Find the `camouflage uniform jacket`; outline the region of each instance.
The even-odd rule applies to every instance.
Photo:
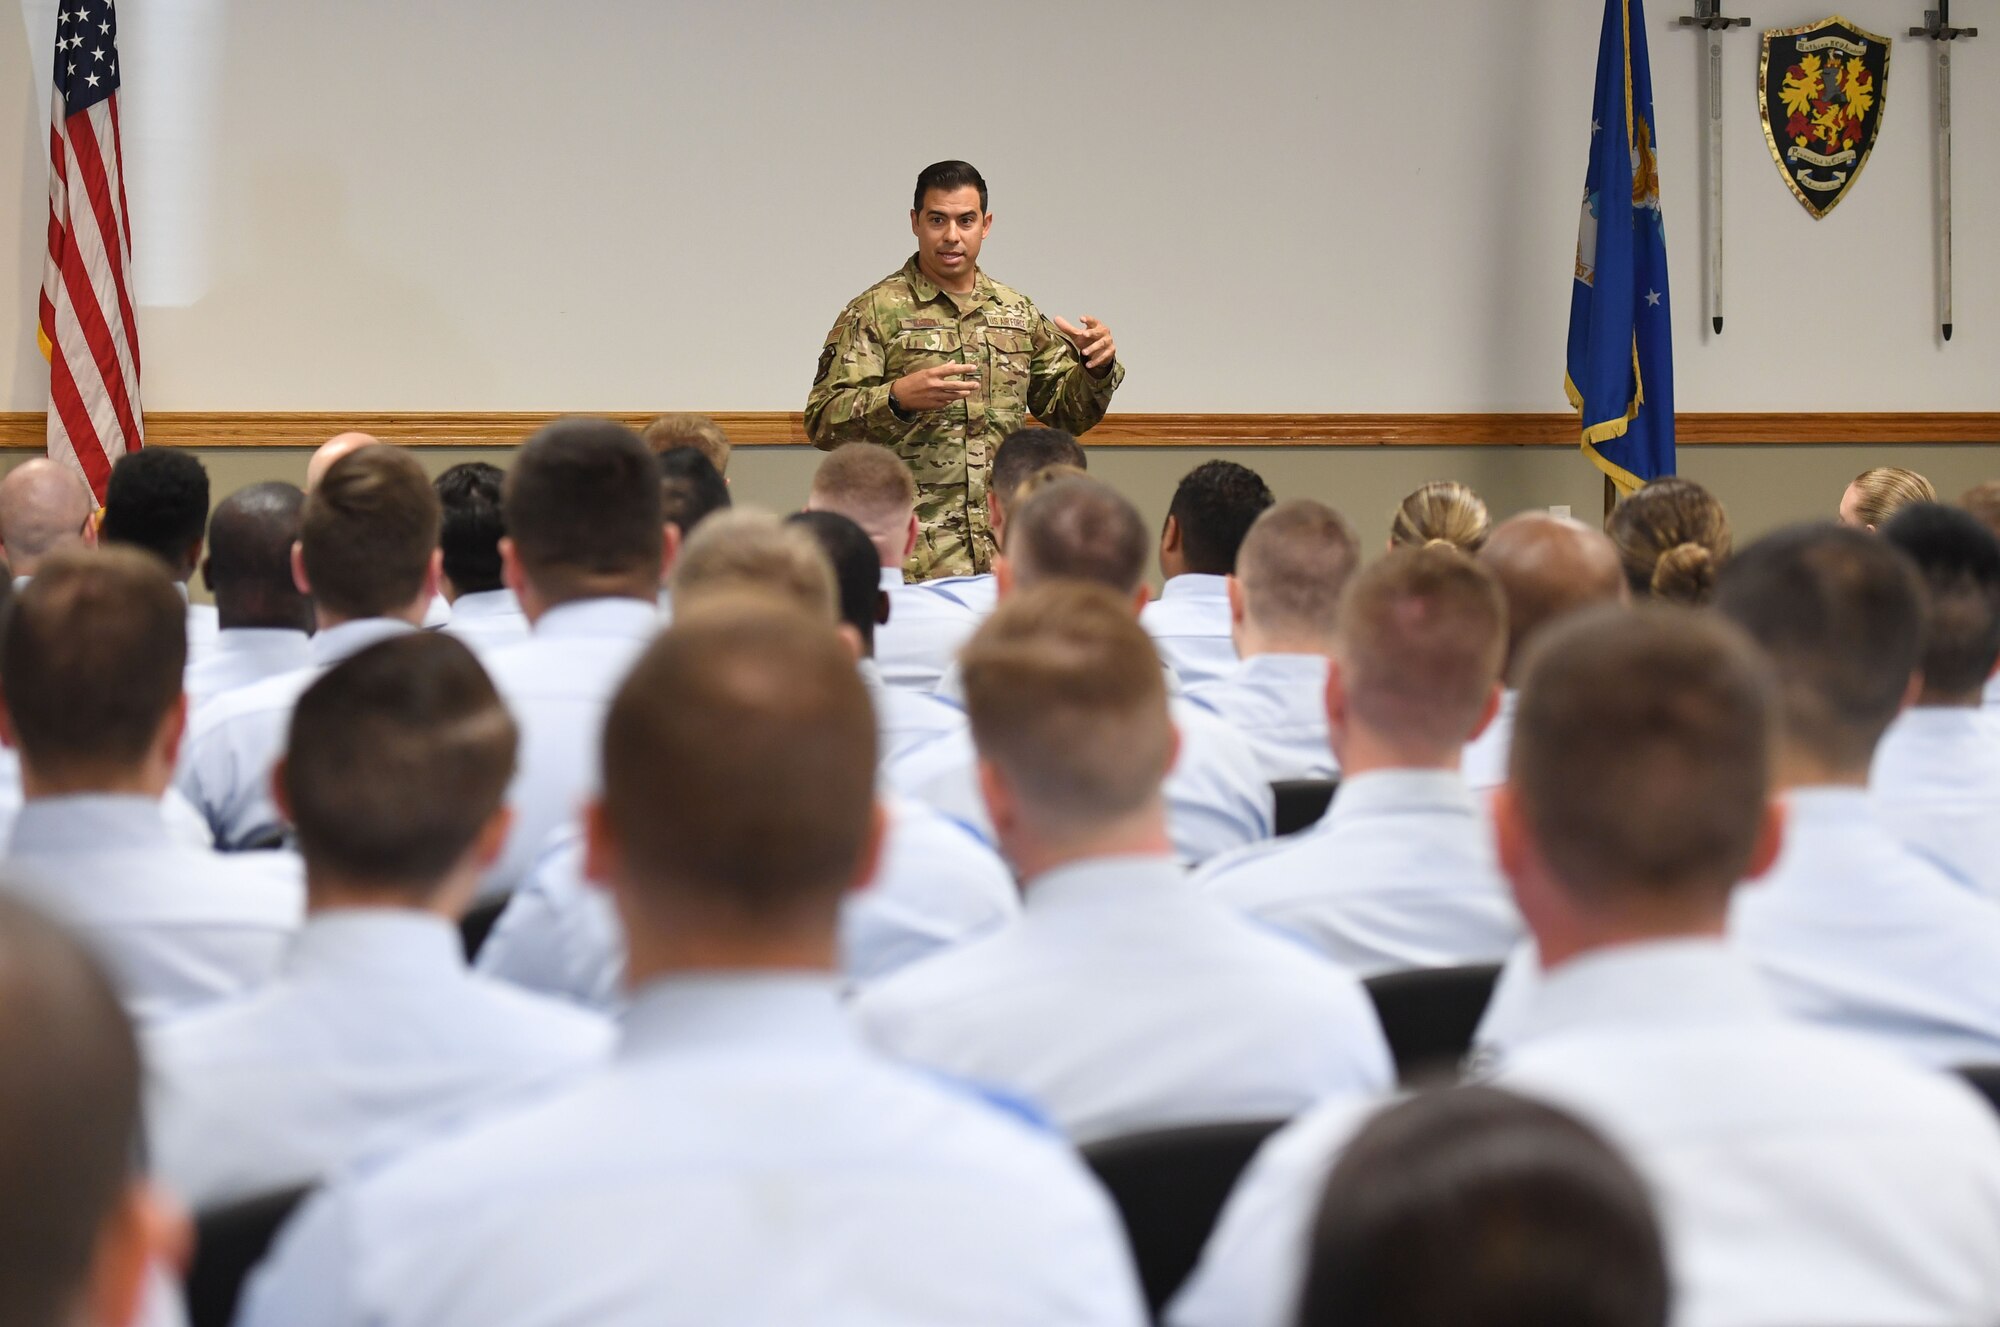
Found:
[[[1117,362],[1102,379],[1091,374],[1069,341],[1022,295],[978,272],[975,290],[964,295],[942,291],[921,273],[914,255],[902,269],[863,292],[845,308],[826,338],[804,414],[807,437],[822,451],[859,440],[890,446],[910,466],[917,486],[921,535],[909,569],[919,579],[988,571],[995,548],[985,503],[992,456],[1003,438],[1028,423],[1028,415],[1079,435],[1100,421],[1125,371]],[[979,366],[978,389],[967,399],[936,410],[899,417],[889,404],[889,385],[904,374],[949,360]]]

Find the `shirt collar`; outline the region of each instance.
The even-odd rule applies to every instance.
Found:
[[[754,1048],[787,1046],[800,1050],[842,1051],[855,1045],[855,1034],[841,1007],[839,978],[829,971],[745,971],[664,977],[651,982],[634,994],[624,1019],[620,1055],[629,1059],[649,1059],[690,1051],[719,1050],[736,1052]]]
[[[1163,583],[1161,600],[1194,600],[1227,602],[1227,576],[1193,573],[1187,573],[1170,578]]]
[[[661,629],[660,613],[655,601],[622,597],[597,597],[563,603],[547,610],[533,626],[532,633],[536,639],[648,639]]]
[[[1053,869],[1026,883],[1023,893],[1025,911],[1037,914],[1095,908],[1154,907],[1193,895],[1183,871],[1171,856],[1117,855],[1090,858]]]
[[[311,638],[310,647],[312,662],[316,665],[329,668],[371,645],[416,630],[415,626],[401,620],[383,617],[371,617],[344,622],[319,632]]]
[[[1313,683],[1324,690],[1330,660],[1326,655],[1275,652],[1254,654],[1241,660],[1234,679],[1245,682],[1265,682],[1283,685]]]
[[[142,795],[114,794],[73,794],[27,800],[16,816],[7,851],[24,854],[168,847],[170,840],[159,801]]]
[[[1616,1028],[1742,1020],[1777,1016],[1749,966],[1721,940],[1707,937],[1687,937],[1608,947],[1578,956],[1545,973],[1524,1023],[1521,1045],[1536,1037],[1581,1028]]]
[[[902,589],[907,585],[901,567],[891,567],[885,566],[880,569],[879,588],[886,590]]]
[[[864,683],[872,695],[880,696],[886,685],[878,662],[872,658],[863,658],[857,662],[857,668]]]
[[[447,976],[465,971],[462,942],[456,928],[442,917],[412,909],[384,908],[338,908],[309,915],[290,952],[290,970],[301,975],[334,972],[365,974],[372,979]]]
[[[927,303],[941,297],[951,302],[958,309],[958,299],[963,298],[969,301],[963,311],[968,311],[993,298],[993,283],[982,269],[975,269],[975,285],[972,291],[963,296],[956,296],[941,289],[922,271],[917,254],[913,253],[905,264],[904,272],[919,303]]]
[[[487,618],[506,615],[515,615],[521,612],[517,598],[511,590],[503,589],[462,594],[451,604],[452,618]]]
[[[1418,812],[1447,813],[1477,818],[1478,804],[1459,771],[1419,769],[1380,769],[1343,778],[1326,821],[1329,825],[1355,820]]]
[[[235,653],[296,652],[303,663],[310,653],[310,637],[302,630],[286,628],[233,627],[219,630],[215,639],[215,649],[218,654]]]
[[[1839,785],[1795,787],[1782,795],[1790,824],[1796,826],[1809,825],[1818,830],[1837,825],[1873,824],[1874,818],[1868,793],[1864,788]]]

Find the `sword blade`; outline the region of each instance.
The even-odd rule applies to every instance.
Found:
[[[1953,308],[1951,82],[1951,43],[1947,41],[1935,42],[1938,53],[1938,89],[1937,148],[1938,170],[1939,318],[1943,337],[1947,342],[1952,338],[1954,317]]]
[[[1723,221],[1723,120],[1722,33],[1712,29],[1708,31],[1707,87],[1709,107],[1707,134],[1708,183],[1706,205],[1709,310],[1713,331],[1720,335],[1724,322],[1723,300],[1724,248]]]

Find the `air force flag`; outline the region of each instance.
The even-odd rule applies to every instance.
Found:
[[[1590,159],[1575,267],[1565,386],[1570,400],[1581,416],[1583,451],[1626,494],[1654,478],[1675,473],[1673,369],[1668,275],[1643,0],[1606,0],[1594,102]]]

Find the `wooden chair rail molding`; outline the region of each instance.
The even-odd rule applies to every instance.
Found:
[[[1197,447],[1262,446],[1349,447],[1577,446],[1576,417],[1560,414],[1112,414],[1087,436],[1091,447]],[[555,415],[543,413],[413,412],[156,412],[146,415],[147,439],[156,445],[191,447],[312,446],[337,432],[355,428],[410,446],[503,447],[517,443]],[[2000,443],[2000,412],[1959,413],[1684,413],[1678,416],[1678,439],[1684,445],[1890,444]],[[715,416],[738,446],[804,445],[801,415],[786,412],[715,412]],[[0,412],[0,450],[40,450],[45,444],[45,419],[39,412]],[[612,413],[638,428],[656,413]]]

